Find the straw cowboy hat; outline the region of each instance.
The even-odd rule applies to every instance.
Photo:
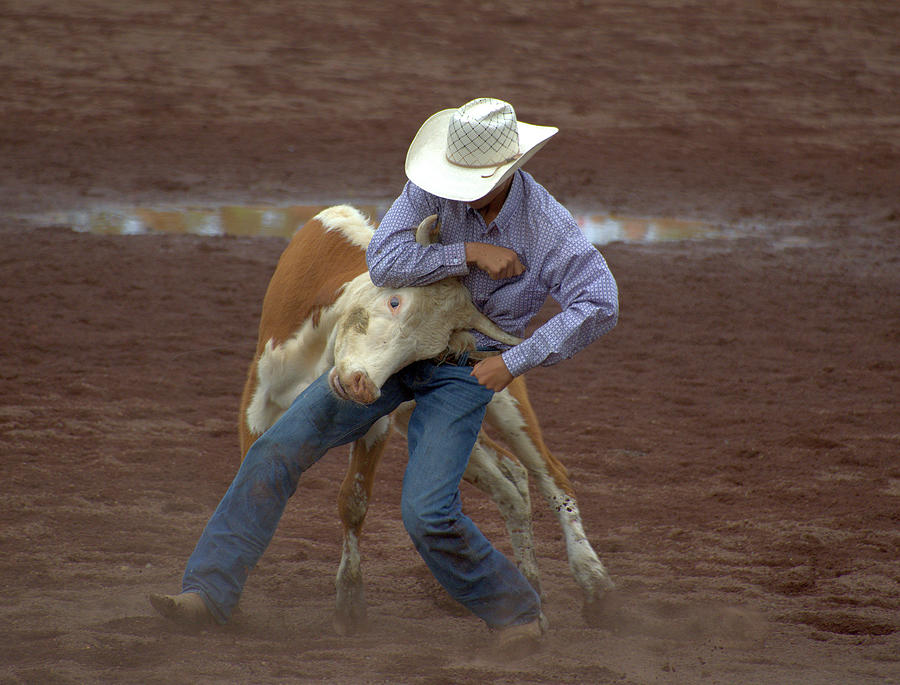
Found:
[[[482,198],[507,179],[536,152],[559,130],[555,127],[534,125],[517,121],[511,104],[492,98],[480,98],[471,101],[456,109],[442,110],[431,116],[421,127],[409,147],[405,165],[406,174],[414,184],[439,197],[469,202]]]

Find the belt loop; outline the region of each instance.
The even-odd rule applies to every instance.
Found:
[[[465,350],[456,360],[456,364],[460,366],[466,366],[469,356],[469,351]]]

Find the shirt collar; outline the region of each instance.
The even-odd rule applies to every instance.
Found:
[[[513,223],[519,211],[522,201],[524,193],[524,183],[521,170],[517,170],[513,176],[513,181],[506,199],[502,208],[498,215],[495,219],[498,229],[502,232],[505,228]]]
[[[524,182],[521,169],[515,171],[509,192],[499,213],[493,222],[497,227],[498,231],[503,232],[506,227],[513,224],[520,208],[524,194]],[[474,213],[478,211],[468,206],[467,211]]]

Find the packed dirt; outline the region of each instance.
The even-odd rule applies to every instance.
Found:
[[[70,3],[38,1],[0,5],[0,350],[0,584],[0,683],[559,683],[883,683],[900,681],[900,411],[900,4],[874,0],[575,2],[229,2],[98,0]],[[614,243],[601,248],[620,284],[621,316],[617,329],[570,361],[528,373],[532,397],[551,447],[571,471],[589,536],[620,586],[602,626],[586,626],[555,517],[533,493],[535,528],[550,628],[541,651],[512,664],[495,660],[486,628],[447,599],[413,551],[398,516],[405,445],[396,440],[380,471],[362,545],[371,629],[360,637],[339,637],[330,626],[341,534],[334,504],[347,453],[337,450],[304,476],[270,548],[250,578],[237,618],[223,628],[186,632],[152,613],[146,593],[178,590],[185,559],[238,465],[236,411],[264,290],[284,240],[175,235],[103,236],[26,222],[24,215],[107,206],[388,201],[402,187],[404,150],[419,124],[432,112],[487,94],[510,100],[524,121],[559,125],[560,133],[527,167],[568,206],[634,216],[670,216],[705,220],[733,235],[728,239],[652,244]],[[511,549],[494,505],[465,485],[463,506],[502,550]]]

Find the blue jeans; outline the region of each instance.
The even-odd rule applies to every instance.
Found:
[[[380,399],[368,406],[339,399],[331,392],[324,374],[299,395],[284,415],[252,445],[233,481],[204,530],[188,562],[183,579],[183,592],[199,592],[217,621],[223,624],[230,616],[250,572],[270,542],[289,498],[296,490],[300,476],[331,448],[364,436],[373,423],[409,399],[417,400],[408,429],[409,459],[404,477],[401,504],[403,522],[416,548],[438,581],[453,597],[494,628],[529,622],[540,617],[540,599],[516,566],[496,550],[461,509],[459,485],[492,394],[471,375],[471,367],[421,361],[404,368],[385,382]]]

